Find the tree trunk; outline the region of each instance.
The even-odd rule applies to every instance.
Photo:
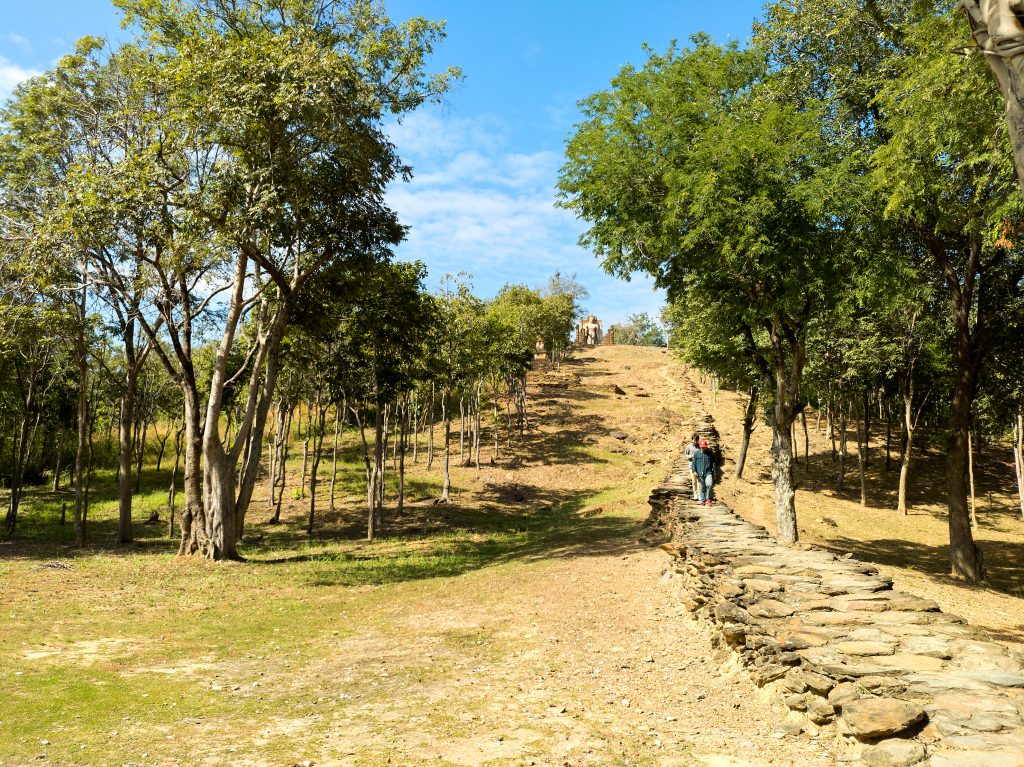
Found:
[[[159,472],[161,468],[163,456],[165,452],[166,444],[172,432],[172,428],[169,428],[165,435],[161,439],[156,423],[153,424],[156,432],[159,446],[156,464],[156,471]]]
[[[950,418],[950,438],[947,456],[948,521],[950,534],[951,572],[953,576],[975,582],[983,580],[984,572],[981,552],[974,541],[971,529],[970,514],[967,504],[968,434],[971,424],[971,412],[976,382],[976,370],[972,353],[969,325],[969,307],[961,307],[955,302],[954,320],[956,328],[956,372]]]
[[[468,463],[465,458],[465,439],[466,423],[465,400],[465,396],[460,396],[460,433],[459,437],[460,453],[460,466],[464,466]]]
[[[500,420],[498,403],[499,399],[499,391],[497,382],[495,379],[493,389],[493,451],[492,464],[496,463],[499,457],[499,442]]]
[[[868,406],[867,395],[865,394],[862,405],[857,431],[858,465],[860,485],[860,500],[862,507],[867,507],[867,482],[866,478],[867,460],[867,452]]]
[[[1018,413],[1015,420],[1014,429],[1014,445],[1013,450],[1018,492],[1018,498],[1022,516],[1024,516],[1024,414]]]
[[[332,453],[332,465],[330,489],[330,511],[334,512],[336,508],[335,494],[336,490],[339,443],[341,417],[341,409],[336,404],[335,412],[334,435]]]
[[[474,431],[474,459],[476,469],[480,470],[481,432],[481,397],[482,381],[478,381],[476,389],[474,408],[475,408]]]
[[[372,540],[375,536],[375,517],[374,513],[375,497],[375,480],[373,467],[371,463],[369,446],[366,436],[366,425],[359,412],[358,408],[350,405],[349,409],[355,419],[360,432],[360,436],[363,447],[363,453],[367,494],[367,539]]]
[[[183,420],[181,425],[175,435],[175,460],[172,470],[168,494],[168,512],[169,516],[168,529],[168,538],[173,538],[174,530],[175,508],[177,487],[176,489],[177,475],[179,470],[182,446],[182,442],[184,435],[185,426]]]
[[[809,437],[806,414],[805,410],[801,410],[800,416],[803,430],[805,451],[804,456],[804,467],[805,471],[809,471]]]
[[[83,541],[86,533],[88,514],[90,506],[90,495],[91,481],[93,473],[95,453],[94,446],[94,435],[96,416],[97,418],[95,407],[91,407],[88,421],[87,440],[87,463],[85,472],[84,495],[84,500],[82,516],[82,521]],[[93,390],[92,395],[89,399],[94,399],[95,391]]]
[[[18,512],[20,504],[21,489],[28,445],[28,435],[30,428],[30,420],[27,412],[21,419],[16,438],[14,442],[13,461],[10,491],[10,499],[5,524],[7,531],[12,532],[16,526]]]
[[[831,461],[834,466],[837,460],[837,449],[835,415],[835,401],[834,396],[830,400],[828,415],[828,423],[829,437],[831,445]]]
[[[383,403],[383,418],[380,430],[377,435],[378,447],[374,450],[377,462],[374,511],[376,517],[377,531],[381,531],[383,524],[383,508],[385,493],[387,447],[389,438],[389,430],[391,419],[391,405]]]
[[[908,515],[908,507],[907,500],[909,473],[912,455],[913,437],[916,426],[912,405],[913,393],[913,384],[904,389],[903,397],[904,405],[904,441],[901,462],[898,495],[898,503],[897,512],[904,516]]]
[[[135,324],[133,319],[125,324],[123,339],[125,359],[125,370],[120,407],[120,420],[118,432],[119,454],[118,493],[119,508],[117,543],[122,545],[132,541],[132,502],[133,492],[132,469],[132,426],[134,422],[138,367],[136,363],[135,344]]]
[[[85,478],[89,412],[88,381],[88,368],[87,357],[84,349],[84,341],[79,340],[83,347],[78,352],[76,361],[78,366],[78,401],[77,413],[78,421],[75,466],[75,480],[73,522],[76,546],[83,547],[85,542]]]
[[[396,513],[401,516],[404,512],[405,476],[405,462],[406,444],[408,432],[407,423],[407,418],[408,412],[405,412],[399,420],[400,426],[400,432],[398,436],[398,485],[397,492]],[[405,404],[402,409],[407,411],[411,409],[408,404]]]
[[[144,454],[150,421],[147,417],[143,416],[141,433],[138,437],[136,447],[136,457],[135,494],[141,493],[141,478],[144,461]]]
[[[434,458],[434,435],[435,425],[434,421],[435,407],[435,385],[432,383],[429,409],[428,414],[428,421],[429,427],[428,431],[427,458],[427,470],[431,469]]]
[[[184,449],[184,489],[185,503],[180,521],[181,537],[178,555],[182,556],[199,554],[209,556],[211,545],[207,532],[206,511],[203,504],[203,472],[202,468],[203,432],[200,422],[198,395],[196,388],[187,381],[182,384],[186,427]]]
[[[412,450],[414,464],[418,463],[418,454],[420,427],[419,410],[419,404],[418,397],[413,393],[411,412],[411,419],[413,431]]]
[[[795,508],[795,487],[794,483],[792,449],[788,424],[779,424],[775,421],[773,425],[773,441],[771,451],[772,464],[771,469],[775,492],[776,518],[779,542],[789,544],[796,543],[798,539]]]
[[[286,488],[287,470],[287,461],[289,456],[290,440],[290,426],[292,421],[294,410],[291,404],[287,402],[285,410],[283,433],[281,437],[280,454],[277,460],[277,476],[274,483],[278,485],[274,516],[270,519],[271,524],[279,524],[284,493]]]
[[[862,397],[863,425],[864,455],[863,459],[866,470],[870,466],[870,443],[871,425],[870,392],[869,388],[865,386]]]
[[[56,493],[60,488],[60,476],[62,468],[62,462],[64,446],[65,432],[62,427],[59,432],[58,441],[56,452],[54,473],[52,485],[52,492]]]
[[[325,431],[326,415],[327,408],[322,404],[322,389],[317,393],[316,402],[317,414],[316,429],[313,439],[313,453],[310,478],[310,493],[309,514],[307,528],[307,534],[312,536],[315,516],[317,485],[317,477]]]
[[[739,454],[734,474],[734,479],[741,479],[744,470],[751,436],[756,424],[756,414],[758,398],[758,390],[757,386],[752,386],[749,392],[749,396],[742,421],[743,435]]]
[[[839,408],[839,467],[837,481],[837,492],[843,492],[845,488],[846,456],[847,452],[847,405],[845,395],[845,389],[841,386],[838,406]]]
[[[967,445],[968,459],[968,467],[970,500],[970,520],[972,529],[976,530],[978,526],[976,512],[976,500],[973,457],[974,453],[973,436],[973,431],[968,430],[968,441]]]
[[[309,454],[310,438],[310,434],[312,426],[312,418],[313,404],[311,399],[306,401],[307,410],[306,429],[303,446],[303,458],[301,479],[300,486],[300,497],[305,499]],[[300,426],[301,424],[301,416],[300,418]]]
[[[888,404],[885,409],[886,429],[886,462],[885,467],[887,473],[891,470],[891,447],[892,425],[891,410]]]
[[[444,455],[443,482],[441,502],[446,504],[450,503],[450,461],[451,421],[447,406],[448,394],[447,390],[442,393],[441,401],[442,415],[442,419],[444,423],[445,437]]]

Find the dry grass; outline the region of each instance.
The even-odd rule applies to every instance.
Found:
[[[886,470],[884,424],[874,426],[867,475],[867,505],[861,506],[855,435],[850,427],[848,469],[843,493],[835,490],[838,468],[832,461],[831,444],[823,418],[820,430],[815,417],[809,419],[810,459],[805,469],[802,431],[798,430],[799,454],[797,509],[801,539],[840,553],[852,552],[861,559],[878,563],[895,579],[897,587],[937,600],[945,611],[953,613],[1007,641],[1021,642],[1024,637],[1024,523],[1019,508],[1009,447],[986,444],[977,463],[977,542],[982,549],[988,573],[988,582],[980,587],[962,583],[949,576],[948,528],[945,501],[944,455],[938,446],[939,440],[922,438],[913,462],[909,492],[910,513],[905,517],[895,513],[899,466],[895,451]],[[770,430],[762,424],[754,432],[744,480],[730,479],[741,436],[740,417],[742,396],[721,390],[715,396],[705,389],[700,396],[723,436],[727,461],[721,497],[747,519],[774,530],[774,500],[769,468]],[[893,450],[898,450],[896,434]]]

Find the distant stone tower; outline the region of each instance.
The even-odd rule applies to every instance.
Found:
[[[615,345],[615,329],[613,325],[605,335],[603,343],[605,345]]]
[[[593,315],[591,315],[578,324],[576,330],[576,344],[579,346],[594,346],[602,344],[604,336],[602,322]]]

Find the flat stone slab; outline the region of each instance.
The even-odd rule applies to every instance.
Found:
[[[890,740],[875,746],[867,748],[862,754],[861,759],[862,763],[871,767],[909,767],[922,761],[926,755],[926,748],[921,744],[913,741],[901,740]]]
[[[903,733],[926,719],[927,713],[922,706],[904,701],[885,698],[873,698],[875,699],[857,700],[843,706],[843,717],[852,734],[861,739],[872,739],[889,737]]]

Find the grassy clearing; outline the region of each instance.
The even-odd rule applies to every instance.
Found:
[[[302,454],[294,449],[282,524],[270,526],[266,495],[254,499],[240,564],[174,558],[177,542],[167,537],[165,503],[170,471],[147,468],[134,508],[137,521],[159,509],[160,525],[136,525],[134,545],[117,550],[114,472],[96,471],[86,549],[73,549],[69,505],[67,525],[58,524],[67,494],[36,489],[26,497],[15,536],[0,539],[0,764],[103,765],[220,764],[465,764],[480,737],[490,742],[487,765],[519,764],[531,752],[540,758],[560,727],[537,722],[494,738],[502,707],[491,686],[521,649],[524,628],[470,618],[480,606],[514,592],[538,568],[552,568],[569,558],[616,551],[631,541],[650,489],[648,455],[611,453],[599,408],[621,406],[613,398],[561,392],[536,409],[538,428],[495,464],[476,469],[453,466],[454,506],[433,506],[428,499],[439,495],[440,466],[410,465],[407,514],[390,518],[384,539],[364,541],[363,474],[350,434],[333,513],[322,496],[314,536],[303,532],[308,500],[292,498]],[[330,467],[329,452],[321,465],[321,488],[326,497]],[[525,708],[543,718],[547,704],[525,702]]]

